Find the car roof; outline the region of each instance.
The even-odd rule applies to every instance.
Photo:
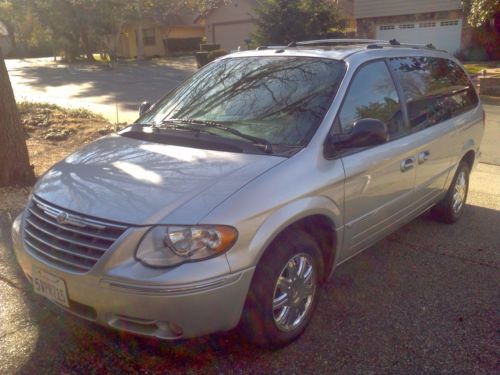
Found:
[[[262,46],[254,50],[245,51],[233,53],[224,57],[276,56],[280,55],[287,56],[300,56],[328,58],[338,60],[346,60],[351,56],[356,55],[357,59],[362,58],[365,54],[367,59],[369,58],[401,56],[435,56],[449,58],[453,58],[446,51],[438,50],[431,45],[406,44],[400,43],[395,40],[388,41],[367,39],[327,39],[323,40],[315,40],[295,43],[291,43],[287,46]]]

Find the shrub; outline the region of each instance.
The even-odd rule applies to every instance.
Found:
[[[210,62],[216,59],[225,55],[227,55],[227,51],[221,49],[217,49],[209,52],[204,51],[195,53],[195,57],[197,62],[198,68],[200,68],[206,65]]]
[[[220,44],[201,44],[200,47],[200,51],[208,52],[218,50],[220,49]]]
[[[220,57],[224,56],[228,54],[228,52],[222,49],[217,49],[219,50],[210,51],[208,54],[208,61],[210,62]]]

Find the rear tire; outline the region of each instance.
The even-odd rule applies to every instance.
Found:
[[[466,161],[461,161],[458,167],[454,177],[445,197],[437,205],[432,208],[432,213],[435,218],[445,223],[451,224],[459,220],[462,215],[465,208],[469,185],[470,167]]]
[[[323,270],[323,263],[320,249],[318,245],[310,235],[301,231],[296,231],[284,234],[272,243],[261,258],[255,272],[241,319],[241,327],[246,337],[257,345],[270,348],[277,348],[287,345],[299,337],[303,333],[310,321],[316,306],[318,298],[319,286]]]

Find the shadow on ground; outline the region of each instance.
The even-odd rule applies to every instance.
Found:
[[[167,60],[155,60],[151,61],[118,63],[111,68],[106,65],[99,66],[87,64],[80,64],[68,65],[48,62],[40,63],[9,65],[9,74],[22,82],[24,86],[28,86],[30,90],[44,92],[51,96],[50,87],[68,86],[67,92],[68,96],[76,100],[92,97],[99,97],[102,104],[113,104],[117,102],[124,108],[131,110],[136,110],[141,102],[145,100],[154,102],[178,85],[195,71],[192,57],[185,57],[171,61]],[[23,93],[17,93],[21,98]],[[42,96],[39,101],[44,101]]]
[[[266,351],[249,346],[236,331],[180,342],[162,342],[119,333],[85,322],[61,312],[35,295],[18,270],[8,238],[3,238],[2,272],[16,287],[7,284],[1,287],[23,296],[18,302],[16,319],[2,316],[2,324],[7,323],[6,332],[0,336],[1,355],[5,373],[121,373],[126,372],[167,373],[311,373],[338,372],[342,373],[393,372],[417,373],[428,372],[494,372],[497,361],[499,332],[497,312],[500,308],[500,298],[498,294],[499,264],[498,259],[500,211],[468,205],[465,217],[454,226],[435,223],[428,215],[422,216],[338,269],[322,291],[317,313],[303,337],[291,345],[279,351]],[[1,222],[5,234],[7,224],[5,218]]]

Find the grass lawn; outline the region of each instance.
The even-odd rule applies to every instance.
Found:
[[[467,71],[468,73],[472,75],[479,74],[485,69],[500,69],[500,61],[486,61],[484,62],[469,62],[463,63],[464,67]]]

